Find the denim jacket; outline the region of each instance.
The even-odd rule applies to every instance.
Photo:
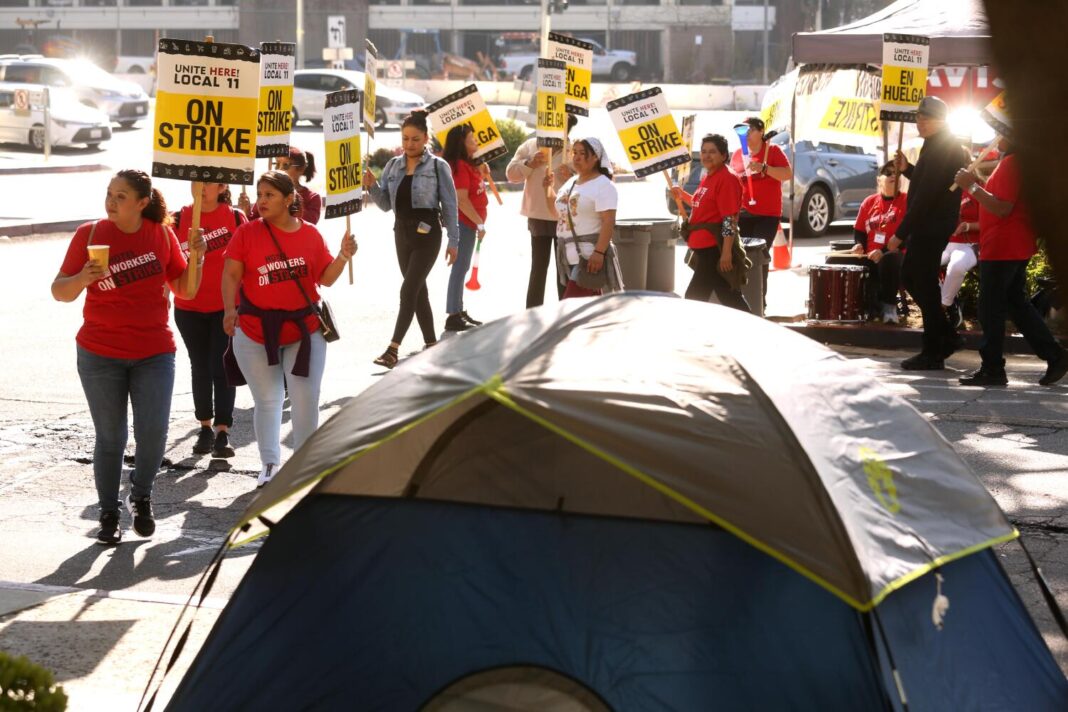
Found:
[[[450,167],[443,159],[436,157],[427,149],[414,170],[412,189],[412,207],[418,209],[440,209],[450,248],[457,248],[459,240],[458,213],[457,197]],[[398,188],[406,173],[406,158],[403,154],[391,159],[384,168],[378,181],[370,190],[370,195],[380,209],[387,211],[392,210]],[[436,179],[434,173],[435,169],[438,174]]]

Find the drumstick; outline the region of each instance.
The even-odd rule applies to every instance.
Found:
[[[970,172],[974,171],[980,163],[984,162],[987,157],[996,147],[1001,138],[999,135],[995,134],[995,138],[968,167],[966,171]],[[959,187],[955,181],[949,188],[950,193]]]

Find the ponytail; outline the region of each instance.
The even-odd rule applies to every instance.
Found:
[[[316,168],[313,154],[309,151],[304,151],[295,146],[291,146],[289,150],[289,160],[291,166],[304,169],[302,173],[303,178],[307,181],[312,180],[316,174]]]
[[[165,200],[161,192],[156,188],[152,188],[151,193],[150,202],[142,212],[142,218],[164,225],[169,225],[173,219],[167,209]]]
[[[299,191],[294,190],[293,195],[293,201],[289,207],[289,212],[291,216],[298,217],[303,214],[302,200]]]
[[[306,166],[302,175],[306,181],[311,181],[316,174],[315,160],[313,154],[309,151],[303,151],[306,158]]]
[[[227,183],[225,190],[221,191],[218,196],[218,202],[222,204],[231,205],[233,204],[232,197],[230,187]]]

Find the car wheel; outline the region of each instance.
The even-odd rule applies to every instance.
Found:
[[[31,128],[28,137],[28,142],[33,149],[43,152],[45,145],[45,130],[43,125],[36,125]]]
[[[300,120],[299,114],[294,106],[291,111],[291,127],[295,128]]]
[[[525,81],[530,81],[533,70],[533,66],[526,66],[521,69],[518,76],[520,80]]]
[[[321,127],[322,125],[322,119],[309,119],[309,123],[316,127]]]
[[[376,108],[375,117],[375,129],[384,129],[387,124],[387,118],[386,114],[382,108]]]
[[[89,151],[100,151],[100,142],[94,142],[92,143],[87,143],[86,146]]]
[[[617,82],[625,82],[630,80],[633,75],[633,67],[625,62],[621,62],[613,66],[611,72],[611,78]]]
[[[135,126],[136,122],[134,121],[125,121],[123,122],[119,122],[120,127],[125,130],[131,129]]]
[[[833,218],[831,198],[827,189],[821,186],[813,186],[806,194],[802,204],[800,215],[799,230],[802,235],[809,237],[817,237],[823,235],[827,230]]]

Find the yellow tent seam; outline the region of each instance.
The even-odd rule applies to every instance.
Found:
[[[879,595],[864,603],[859,601],[800,564],[659,481],[573,435],[516,403],[502,387],[486,394],[503,405],[528,418],[656,490],[687,508],[721,527],[820,586],[862,613],[873,609],[892,592],[944,564],[1017,537],[1019,533],[1014,529],[1011,534],[989,540],[952,554],[941,557],[888,584]]]
[[[503,381],[499,375],[495,375],[486,382],[475,387],[442,406],[414,421],[394,431],[385,437],[363,448],[308,480],[300,488],[289,491],[273,502],[266,505],[240,520],[231,530],[231,534],[275,506],[283,502],[302,490],[309,489],[326,477],[342,469],[361,457],[383,445],[401,436],[416,427],[474,396],[482,392],[488,396],[501,387]],[[264,535],[261,533],[232,545],[231,548],[236,548]]]

